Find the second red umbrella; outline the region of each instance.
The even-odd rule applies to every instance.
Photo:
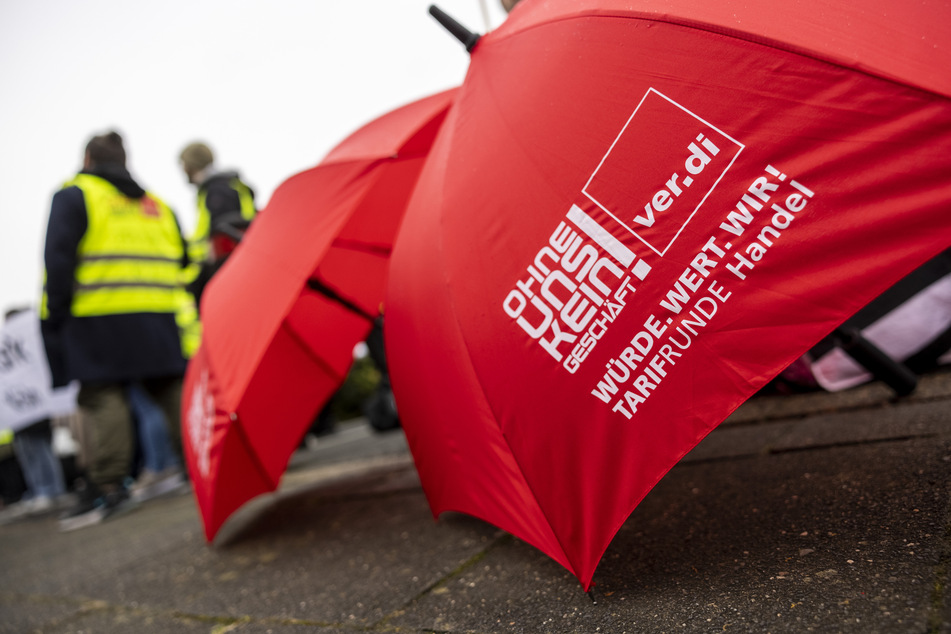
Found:
[[[318,166],[289,178],[275,192],[231,257],[210,283],[202,301],[203,344],[188,368],[182,401],[183,439],[186,459],[208,540],[212,539],[224,521],[247,500],[276,488],[290,457],[319,410],[342,383],[351,364],[354,345],[366,337],[383,301],[390,252],[410,194],[455,92],[447,91],[397,109],[367,124],[336,147]]]

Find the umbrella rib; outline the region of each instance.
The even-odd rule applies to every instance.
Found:
[[[501,419],[493,407],[491,401],[486,393],[484,385],[480,379],[476,382],[480,394],[490,410],[494,419],[498,425],[501,436],[511,455],[529,495],[534,502],[542,516],[551,538],[560,550],[562,559],[574,568],[575,563],[569,555],[567,549],[560,536],[556,534],[548,513],[541,503],[535,488],[529,480],[521,463],[509,444],[509,440],[501,427]],[[463,335],[460,325],[456,322],[455,326],[465,351],[465,356],[472,371],[478,378],[478,373],[469,340]],[[443,269],[440,280],[449,299],[451,312],[457,314],[457,304],[449,290],[451,273],[448,267]],[[445,251],[444,237],[440,236],[436,247],[442,255]],[[448,159],[444,162],[449,163]]]
[[[371,322],[375,321],[377,316],[370,313],[361,307],[354,301],[344,296],[338,291],[319,278],[315,277],[307,280],[306,285],[313,290],[336,302],[348,310]]]
[[[563,559],[570,564],[572,572],[577,568],[577,564],[569,554],[569,549],[555,530],[549,514],[542,504],[533,484],[529,480],[523,465],[509,443],[509,439],[502,428],[499,413],[494,409],[481,379],[477,383],[479,391],[492,413],[494,420],[498,423],[499,431],[509,451],[527,490],[542,516],[551,536],[561,551]],[[465,353],[472,371],[478,376],[474,359],[469,342],[462,334],[460,329],[459,334],[465,349]],[[454,299],[450,298],[453,312],[456,312]],[[448,288],[448,277],[443,277],[444,281]],[[444,274],[448,276],[448,271]]]
[[[242,423],[235,426],[238,430],[238,435],[244,445],[248,455],[253,456],[252,462],[264,481],[270,486],[271,490],[276,490],[278,486],[278,482],[273,481],[270,475],[261,463],[255,450],[250,440],[247,436]],[[236,422],[241,423],[241,417],[235,412],[234,414]]]
[[[392,247],[387,245],[374,244],[350,239],[337,238],[332,241],[332,246],[348,250],[362,252],[389,258],[392,252]]]
[[[302,338],[299,334],[285,324],[283,328],[287,335],[300,345],[301,350],[316,364],[320,366],[326,373],[335,377],[340,380],[344,380],[338,371],[325,360],[315,353],[307,341]]]
[[[494,409],[481,379],[477,383],[480,393],[491,411],[494,419],[498,423],[499,431],[509,451],[527,490],[542,516],[551,536],[560,550],[565,562],[571,566],[570,570],[574,572],[578,567],[562,538],[555,530],[548,512],[542,504],[535,487],[529,479],[522,463],[509,443],[509,439],[502,428],[499,413]],[[465,349],[465,353],[472,371],[479,377],[469,341],[463,336],[460,328],[459,334]],[[449,283],[449,273],[448,268],[444,273],[443,280],[448,289]],[[456,301],[450,296],[453,312],[456,313]],[[444,247],[444,243],[440,242],[440,248]]]
[[[868,68],[859,66],[860,60],[851,60],[846,56],[799,44],[794,44],[775,36],[762,36],[744,29],[669,14],[664,16],[645,13],[634,15],[622,13],[597,13],[593,11],[563,17],[541,24],[535,24],[521,30],[511,31],[495,40],[496,42],[518,36],[522,31],[541,28],[555,22],[568,21],[595,16],[605,18],[615,18],[660,23],[724,36],[758,45],[765,46],[829,64],[855,72],[903,86],[910,86],[941,97],[947,97],[937,86],[920,82],[910,84],[903,80],[892,76],[878,67]]]
[[[483,398],[492,412],[493,418],[499,423],[499,431],[507,447],[527,489],[542,515],[551,534],[560,549],[565,560],[574,568],[576,565],[561,537],[555,530],[549,514],[542,504],[535,489],[528,477],[523,465],[509,443],[509,439],[501,426],[501,419],[492,406],[481,380],[478,380],[478,386]],[[471,367],[475,373],[476,368],[468,341],[463,338],[467,356]]]

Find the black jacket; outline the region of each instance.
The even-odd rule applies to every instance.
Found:
[[[113,383],[155,377],[182,376],[187,363],[182,354],[178,328],[173,313],[135,313],[88,317],[73,317],[71,311],[78,245],[87,229],[88,221],[83,193],[77,186],[69,186],[53,195],[44,251],[46,275],[47,315],[41,325],[55,386],[62,386],[75,379],[86,383]],[[85,172],[104,178],[131,199],[141,198],[146,193],[122,166],[107,165]]]
[[[241,215],[241,199],[239,193],[232,185],[232,181],[238,179],[249,191],[253,201],[254,195],[253,189],[241,180],[237,171],[222,171],[214,174],[201,183],[198,188],[199,197],[204,194],[209,217],[209,239],[214,236],[219,223],[229,224]],[[188,289],[199,303],[205,287],[223,263],[223,258],[212,262],[202,262],[197,277],[188,285]]]
[[[231,185],[232,180],[236,179],[240,180],[239,174],[235,171],[224,171],[213,175],[199,185],[199,194],[204,193],[206,197],[205,203],[209,212],[212,228],[221,218],[231,214],[240,213],[241,205],[239,194]],[[250,190],[253,199],[254,191],[242,180],[242,184]]]

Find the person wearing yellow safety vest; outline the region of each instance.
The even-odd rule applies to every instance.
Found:
[[[180,164],[189,182],[198,188],[196,226],[188,241],[189,267],[186,277],[188,287],[198,302],[205,285],[224,261],[226,255],[213,238],[217,235],[222,235],[227,239],[227,233],[236,228],[240,234],[257,214],[253,189],[243,182],[237,171],[219,171],[214,162],[214,154],[207,144],[198,141],[187,144],[180,154]]]
[[[175,215],[164,202],[141,187],[127,171],[123,140],[115,131],[93,137],[86,146],[82,170],[53,196],[44,250],[46,273],[41,312],[41,325],[55,387],[77,379],[80,384],[78,399],[83,428],[78,440],[85,459],[86,487],[80,491],[80,503],[61,520],[61,529],[68,530],[97,522],[126,505],[129,496],[122,482],[128,476],[133,455],[133,425],[125,389],[130,382],[140,383],[165,413],[173,443],[180,450],[180,405],[182,381],[186,364],[176,317],[189,296],[182,287],[182,271],[187,262],[185,243]]]

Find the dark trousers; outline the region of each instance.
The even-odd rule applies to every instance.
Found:
[[[183,384],[183,377],[165,377],[141,380],[141,384],[155,403],[159,406],[165,416],[168,433],[172,448],[183,468],[185,464],[183,453],[181,431],[181,399]]]
[[[80,447],[79,461],[90,481],[100,489],[109,490],[120,486],[130,470],[133,453],[133,424],[122,384],[105,384],[83,383],[78,394],[78,402],[80,413],[80,427],[77,440]]]
[[[77,440],[80,446],[80,464],[85,470],[90,481],[101,489],[112,489],[120,485],[131,472],[135,440],[134,424],[125,393],[125,386],[119,383],[111,384],[82,383],[78,397],[81,418]],[[165,415],[172,447],[183,465],[180,410],[182,386],[182,377],[143,379],[141,384]]]

